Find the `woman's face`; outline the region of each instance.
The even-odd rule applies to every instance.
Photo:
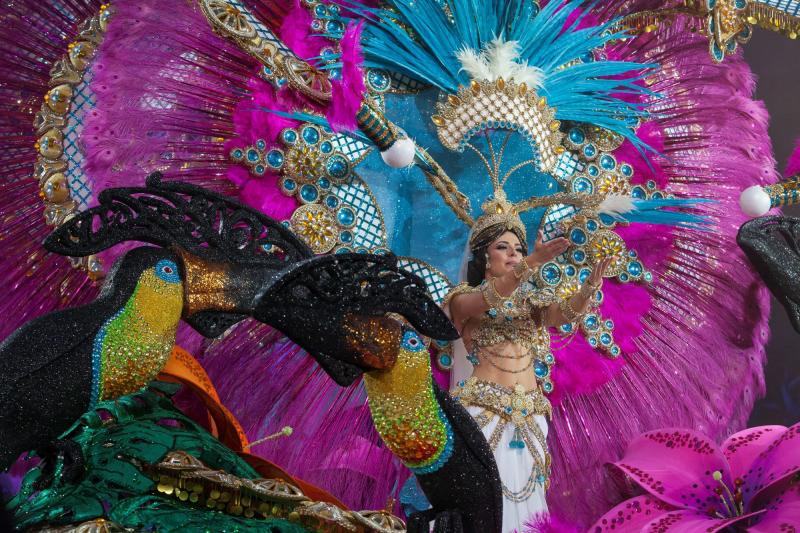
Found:
[[[518,263],[524,259],[524,249],[518,238],[513,232],[507,231],[490,244],[487,250],[488,259],[487,264],[487,278],[492,277],[499,277],[511,271]]]

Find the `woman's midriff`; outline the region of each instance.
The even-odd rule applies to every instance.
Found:
[[[474,368],[472,375],[479,379],[493,382],[506,387],[512,388],[519,383],[526,391],[537,387],[537,382],[532,367],[532,355],[529,349],[509,341],[501,343],[485,347],[473,347],[473,352],[478,358],[480,364]]]

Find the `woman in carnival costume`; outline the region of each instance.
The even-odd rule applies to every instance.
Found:
[[[741,9],[687,5],[661,10],[649,2],[609,2],[605,6],[517,1],[388,1],[385,9],[347,3],[121,0],[110,5],[74,0],[55,10],[32,1],[11,4],[2,47],[6,129],[17,134],[3,137],[5,240],[2,266],[16,292],[3,303],[4,335],[41,311],[86,301],[97,291],[88,279],[102,276],[118,249],[67,264],[41,252],[39,243],[53,227],[94,204],[107,187],[139,185],[152,170],[229,194],[287,224],[318,254],[353,251],[397,254],[403,267],[423,277],[433,298],[441,303],[459,276],[459,261],[476,219],[470,209],[490,196],[507,200],[530,236],[542,230],[544,245],[513,276],[533,283],[505,284],[505,270],[492,271],[485,286],[487,311],[515,295],[542,308],[552,294],[557,320],[537,310],[538,325],[576,319],[550,332],[551,350],[544,339],[529,341],[540,349],[536,357],[491,359],[477,350],[477,376],[496,364],[515,371],[526,365],[524,390],[540,388],[552,404],[549,509],[586,525],[619,496],[602,469],[640,432],[667,425],[697,427],[717,439],[742,426],[760,389],[769,300],[731,238],[742,221],[730,191],[774,181],[764,108],[750,99],[753,79],[734,49],[749,33],[748,19],[796,23],[790,14],[769,17],[770,4],[752,1]],[[362,386],[339,389],[298,347],[274,330],[244,322],[216,342],[204,343],[183,327],[177,341],[197,356],[252,440],[294,426],[292,439],[274,439],[253,448],[295,474],[328,489],[354,508],[378,508],[396,493],[409,472],[378,440]],[[470,366],[452,347],[432,342],[435,378],[444,386],[469,377]],[[545,445],[508,423],[497,455],[539,453],[540,475],[548,476]],[[545,510],[540,483],[530,510]],[[524,512],[502,528],[521,527]],[[506,478],[506,487],[518,492],[521,486]],[[523,469],[524,486],[534,468]],[[38,216],[44,198],[45,220]]]
[[[534,254],[527,256],[525,228],[512,206],[505,200],[493,200],[484,205],[485,214],[477,220],[472,230],[469,245],[472,258],[467,265],[467,282],[456,287],[446,296],[446,306],[464,341],[455,343],[454,365],[451,371],[452,393],[473,415],[493,450],[500,474],[503,496],[503,531],[519,530],[528,521],[547,512],[546,494],[551,463],[547,442],[547,418],[552,417],[552,408],[542,389],[543,383],[550,390],[551,384],[545,379],[554,360],[551,350],[548,329],[576,323],[586,314],[602,284],[603,274],[610,264],[610,259],[603,259],[574,295],[558,301],[552,290],[537,290],[529,282],[540,266],[566,250],[569,243],[563,238],[554,239],[545,245],[539,240]],[[468,364],[473,367],[471,377],[460,379]]]

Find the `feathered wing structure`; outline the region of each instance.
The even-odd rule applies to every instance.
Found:
[[[764,349],[768,336],[769,296],[734,243],[736,231],[744,219],[733,198],[746,185],[772,183],[776,178],[766,126],[767,114],[761,103],[750,100],[755,81],[741,57],[731,57],[723,65],[710,62],[704,38],[688,31],[689,19],[678,19],[614,48],[613,53],[626,58],[645,58],[662,66],[649,77],[649,89],[659,95],[654,107],[659,117],[644,123],[639,130],[665,157],[651,160],[653,173],[623,145],[618,157],[635,162],[636,172],[649,177],[676,194],[714,199],[700,209],[713,220],[714,231],[668,230],[655,226],[631,227],[619,231],[629,246],[639,251],[642,260],[652,268],[655,281],[647,288],[610,284],[602,310],[615,320],[618,331],[636,321],[624,348],[625,364],[614,379],[588,393],[564,398],[553,415],[554,484],[548,498],[556,510],[575,509],[569,516],[586,519],[616,497],[606,481],[603,465],[624,451],[621,445],[639,432],[669,424],[702,429],[719,440],[745,425],[755,399],[764,393],[763,371]],[[567,375],[572,365],[585,362],[583,349],[574,343],[559,354]],[[597,16],[623,15],[613,3]],[[644,3],[625,4],[630,13],[646,7]],[[574,496],[574,486],[585,487],[580,497]],[[733,140],[733,131],[743,131],[744,138]]]
[[[249,177],[246,169],[229,161],[230,146],[254,143],[260,136],[275,140],[283,128],[298,124],[260,111],[262,107],[322,109],[318,103],[302,99],[288,87],[279,90],[257,75],[264,67],[231,42],[216,35],[197,2],[116,1],[106,26],[87,57],[89,74],[74,89],[72,104],[67,114],[63,154],[51,154],[51,161],[63,161],[69,177],[56,192],[67,196],[67,207],[81,210],[96,204],[100,191],[117,186],[141,187],[150,171],[161,170],[167,176],[229,194],[278,219],[287,219],[300,203],[279,190],[276,173]],[[296,474],[319,480],[354,508],[381,508],[408,474],[384,447],[372,426],[362,386],[342,389],[302,350],[282,334],[266,326],[247,321],[234,328],[223,340],[207,343],[186,327],[178,331],[178,341],[202,360],[219,389],[222,401],[237,413],[253,441],[289,424],[296,430],[291,440],[268,441],[253,448]],[[100,13],[100,2],[69,1],[61,13],[32,2],[14,3],[2,37],[4,128],[10,134],[3,137],[4,181],[2,270],[11,296],[4,300],[3,338],[27,320],[45,312],[90,301],[98,292],[91,278],[64,258],[45,253],[40,244],[51,230],[45,222],[40,194],[53,172],[41,175],[40,183],[30,179],[38,155],[33,146],[43,132],[33,127],[34,117],[53,82],[49,69],[66,57],[69,42],[85,42],[80,35],[81,24]],[[308,9],[299,5],[261,2],[252,6],[252,13],[270,24],[262,27],[291,43],[301,57],[317,56],[328,41],[313,36]],[[97,275],[128,247],[123,244],[98,255]],[[345,62],[357,70],[357,50],[344,46]],[[282,379],[264,380],[265,372],[277,372]],[[358,92],[358,79],[354,87],[341,85],[344,93]],[[69,211],[62,209],[52,220],[58,224]]]
[[[684,15],[623,41],[615,25],[617,17],[652,8],[652,1],[615,2],[589,8],[550,1],[537,15],[534,1],[387,1],[391,10],[348,4],[336,14],[327,9],[309,14],[304,5],[285,2],[237,2],[238,10],[264,22],[260,27],[283,40],[297,55],[346,78],[340,90],[348,105],[313,100],[263,74],[265,65],[244,50],[241,42],[214,33],[198,2],[118,0],[79,90],[89,104],[74,108],[65,148],[78,136],[82,157],[68,161],[70,195],[79,210],[94,204],[99,191],[110,186],[139,186],[152,169],[232,195],[278,219],[291,219],[301,206],[321,204],[324,193],[311,203],[286,181],[285,167],[257,168],[274,149],[284,157],[293,152],[283,135],[287,127],[301,134],[309,123],[346,123],[361,89],[348,81],[359,62],[357,46],[325,50],[343,36],[349,23],[363,22],[360,39],[368,90],[391,117],[410,117],[395,122],[432,154],[435,137],[426,132],[429,116],[415,123],[416,103],[435,105],[421,93],[406,97],[386,91],[385,83],[411,79],[402,89],[433,85],[452,95],[477,71],[496,78],[500,72],[542,72],[536,84],[568,136],[572,124],[596,126],[617,134],[607,153],[634,170],[628,186],[691,199],[713,199],[696,207],[696,214],[707,216],[713,231],[643,225],[615,228],[627,251],[635,251],[653,282],[608,279],[600,314],[611,321],[621,356],[608,359],[580,335],[556,345],[552,400],[556,403],[550,445],[554,458],[550,507],[587,525],[618,496],[605,476],[603,464],[619,459],[629,438],[663,425],[692,427],[719,438],[741,427],[763,386],[761,368],[767,334],[768,296],[733,241],[742,219],[734,201],[742,188],[775,180],[763,106],[751,100],[754,80],[739,56],[713,63],[705,38],[689,30],[697,22]],[[381,508],[409,474],[378,441],[361,386],[341,390],[306,354],[274,329],[244,321],[221,339],[204,344],[179,331],[179,338],[201,359],[226,405],[238,416],[251,441],[292,425],[292,437],[268,441],[253,448],[294,474],[330,490],[353,508]],[[99,13],[99,2],[71,0],[58,12],[31,0],[13,3],[2,31],[3,125],[1,160],[5,165],[2,270],[13,293],[2,305],[4,336],[35,314],[92,299],[94,289],[86,274],[43,252],[39,244],[46,234],[36,180],[29,179],[37,155],[31,146],[45,133],[30,126],[50,83],[49,68],[67,53],[66,43],[79,39],[78,23]],[[364,176],[349,174],[335,196],[355,209],[358,222],[341,233],[358,241],[336,245],[369,251],[412,250],[414,240],[436,236],[438,253],[454,263],[464,244],[454,216],[423,208],[433,194],[425,180],[406,170],[391,172],[356,142],[317,128],[317,134],[332,142]],[[526,174],[527,195],[553,193],[544,174]],[[254,148],[261,158],[254,164],[229,159],[234,149]],[[448,285],[433,271],[449,266],[433,264],[425,271],[435,292]],[[37,174],[44,194],[52,174]],[[464,169],[482,164],[462,153]],[[368,210],[381,214],[380,223],[369,218]],[[268,372],[284,379],[263,380]],[[459,186],[475,177],[467,172]]]
[[[3,23],[0,35],[0,75],[3,81],[0,91],[0,128],[3,132],[0,165],[3,169],[2,192],[2,253],[0,257],[0,269],[3,273],[3,286],[9,293],[0,304],[0,312],[7,318],[0,327],[0,337],[5,338],[24,322],[42,314],[72,304],[85,303],[92,300],[96,290],[84,272],[74,270],[65,258],[49,255],[39,245],[49,231],[45,221],[45,209],[41,201],[36,201],[42,182],[48,177],[33,171],[38,152],[33,148],[39,136],[33,122],[48,88],[51,67],[65,55],[65,44],[75,39],[80,32],[82,21],[97,15],[102,1],[72,1],[64,3],[62,11],[37,2],[15,2],[4,6]]]
[[[355,8],[356,12],[368,21],[379,19],[379,24],[366,24],[362,41],[366,66],[386,69],[439,88],[452,94],[462,85],[468,85],[472,68],[484,79],[510,78],[509,74],[522,75],[518,81],[533,81],[556,111],[556,118],[593,123],[634,140],[630,124],[623,117],[643,116],[640,105],[610,96],[646,92],[637,82],[651,66],[644,56],[620,61],[581,62],[589,51],[624,36],[615,30],[612,21],[601,24],[583,24],[585,15],[575,12],[580,2],[550,2],[537,14],[537,4],[520,0],[503,1],[487,0],[468,2],[457,0],[415,2],[387,1],[387,9]],[[571,68],[562,68],[574,62]]]

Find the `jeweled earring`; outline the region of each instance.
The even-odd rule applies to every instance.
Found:
[[[486,253],[485,256],[486,270],[489,270],[490,268],[490,259],[488,253]]]

